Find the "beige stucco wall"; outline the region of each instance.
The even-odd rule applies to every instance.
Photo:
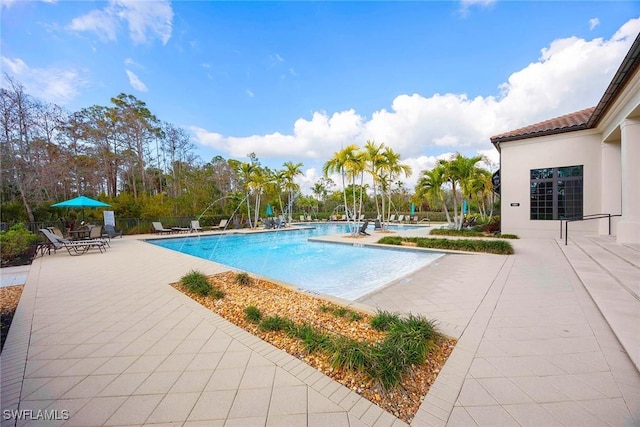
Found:
[[[601,213],[601,135],[592,130],[585,130],[515,141],[501,143],[501,225],[503,233],[512,233],[524,237],[546,237],[559,238],[560,221],[530,220],[530,169],[583,165],[584,215]],[[599,221],[570,222],[569,227],[570,234],[598,233]],[[510,204],[519,203],[517,207]]]

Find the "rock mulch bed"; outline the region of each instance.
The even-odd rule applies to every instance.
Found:
[[[24,286],[25,285],[17,285],[0,288],[0,333],[1,337],[0,352],[4,346],[4,345],[10,326],[21,296]]]
[[[244,311],[247,306],[256,306],[264,317],[277,315],[297,323],[305,322],[329,332],[339,334],[362,341],[377,342],[384,340],[384,333],[373,329],[369,323],[372,317],[370,314],[348,310],[319,298],[262,280],[252,278],[250,285],[236,284],[236,273],[228,272],[209,277],[209,282],[216,288],[224,291],[225,297],[218,299],[190,294],[178,283],[173,284],[174,287],[231,322],[277,347],[300,359],[381,407],[390,413],[408,423],[412,420],[421,403],[453,349],[456,341],[445,337],[438,338],[425,363],[418,366],[413,366],[398,386],[390,390],[386,390],[376,381],[372,380],[363,373],[334,368],[327,356],[320,353],[308,353],[298,339],[290,337],[283,331],[262,331],[256,324],[246,320]]]

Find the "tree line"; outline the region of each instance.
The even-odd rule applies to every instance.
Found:
[[[340,208],[353,219],[366,212],[387,220],[393,212],[407,209],[412,202],[421,210],[443,210],[448,220],[458,225],[462,223],[463,207],[473,204],[481,215],[490,215],[493,204],[490,172],[478,166],[483,157],[467,158],[459,154],[449,160],[441,160],[431,171],[423,171],[414,193],[403,187],[402,178],[411,174],[411,168],[401,163],[401,156],[383,143],[367,141],[362,149],[352,144],[337,152],[323,165],[324,176],[315,182],[310,195],[302,195],[295,179],[302,174],[303,163],[285,162],[279,170],[263,166],[256,154],[250,153],[246,162],[217,156],[207,163],[198,157],[188,135],[183,129],[157,117],[144,102],[129,94],[122,93],[111,99],[108,106],[96,105],[72,112],[30,96],[19,82],[5,74],[0,96],[0,114],[2,121],[1,150],[1,174],[2,222],[45,221],[61,216],[50,204],[80,195],[98,198],[111,204],[118,217],[151,219],[170,216],[241,215],[248,226],[255,226],[264,214],[267,202],[279,214],[291,218],[295,212],[330,212]],[[330,177],[337,175],[341,178],[338,186]]]

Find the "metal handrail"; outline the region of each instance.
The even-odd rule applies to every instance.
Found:
[[[565,228],[564,232],[565,244],[566,246],[568,243],[568,223],[570,222],[591,220],[594,219],[599,219],[608,218],[608,235],[611,235],[611,217],[621,217],[621,214],[611,214],[608,213],[604,214],[591,214],[578,217],[560,219],[560,237],[562,240],[562,221],[565,221]]]

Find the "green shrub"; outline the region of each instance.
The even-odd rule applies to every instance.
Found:
[[[403,362],[404,358],[401,352],[402,348],[396,346],[396,343],[392,340],[387,339],[372,346],[371,351],[371,364],[367,372],[371,378],[379,381],[385,389],[391,389],[399,383],[405,371],[405,365]]]
[[[340,336],[335,336],[331,341],[330,347],[328,350],[332,366],[344,368],[344,369],[361,371],[371,364],[371,348],[369,344],[346,337]]]
[[[460,230],[441,228],[439,229],[434,229],[430,231],[429,235],[452,236],[475,237],[485,237],[485,233],[471,229],[464,229]]]
[[[375,316],[371,319],[370,324],[373,328],[379,331],[388,331],[394,323],[398,322],[400,319],[399,315],[385,311],[378,310]]]
[[[259,326],[261,330],[266,331],[278,331],[283,330],[288,331],[294,328],[295,326],[291,320],[283,318],[277,315],[266,318],[262,321]]]
[[[22,223],[14,224],[8,231],[5,231],[0,232],[0,254],[3,264],[7,263],[14,259],[19,257],[29,250],[31,246],[37,243],[40,239],[39,237],[28,230]]]
[[[436,339],[439,335],[433,322],[422,316],[410,314],[405,318],[380,310],[371,322],[376,329],[388,331],[386,338],[381,342],[371,344],[340,335],[327,333],[307,323],[296,325],[291,320],[275,315],[261,321],[259,326],[262,331],[286,331],[290,336],[301,340],[306,351],[310,353],[320,351],[327,355],[333,367],[365,372],[370,378],[378,381],[386,390],[395,387],[412,366],[423,363]],[[245,317],[256,319],[259,314],[257,308],[250,306],[245,309]],[[324,304],[319,309],[323,311],[343,311]]]
[[[212,291],[212,287],[209,283],[206,276],[202,273],[197,271],[190,271],[189,273],[181,278],[181,282],[184,287],[190,292],[194,293],[200,296],[205,296],[209,295]]]
[[[497,240],[483,240],[479,239],[475,240],[465,239],[426,238],[402,238],[394,236],[393,237],[387,236],[379,240],[378,243],[385,244],[400,245],[404,242],[410,242],[415,243],[418,247],[435,249],[452,250],[500,254],[514,254],[513,248],[509,242]]]
[[[499,234],[494,237],[496,237],[506,239],[519,239],[519,237],[517,235],[513,234]]]
[[[340,306],[335,306],[324,304],[319,307],[319,310],[323,313],[330,312],[333,316],[343,318],[347,318],[351,321],[357,321],[361,320],[363,316],[361,314],[346,307]]]
[[[288,331],[290,335],[301,340],[306,350],[310,353],[317,351],[323,350],[323,351],[329,348],[330,339],[329,335],[306,323],[302,323],[302,324],[295,326]]]
[[[226,295],[224,291],[219,289],[212,286],[210,292],[209,291],[209,296],[215,299],[222,299]]]
[[[247,272],[240,272],[236,274],[235,279],[235,283],[241,285],[249,285],[252,283],[252,279]]]
[[[362,320],[363,316],[359,313],[355,311],[351,311],[350,309],[348,316],[349,320],[353,322],[354,321],[358,321]]]
[[[244,309],[245,317],[247,320],[253,323],[259,323],[262,317],[260,310],[256,307],[252,305],[251,305],[249,306],[248,306]]]

